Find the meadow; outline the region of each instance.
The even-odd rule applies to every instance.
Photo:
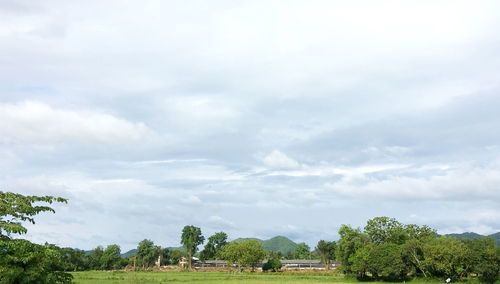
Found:
[[[297,272],[272,273],[228,272],[188,272],[170,271],[166,272],[156,271],[147,272],[101,271],[72,272],[75,284],[136,284],[157,284],[161,283],[178,284],[192,283],[215,284],[303,284],[326,283],[346,284],[361,283],[353,279],[346,279],[343,275],[336,273],[311,272],[307,273]],[[430,284],[436,284],[440,281],[432,281],[424,282],[417,280],[410,283],[415,284],[421,283]]]

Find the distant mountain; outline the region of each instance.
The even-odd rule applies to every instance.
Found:
[[[464,233],[460,233],[448,234],[445,236],[452,237],[458,239],[470,239],[468,240],[476,239],[480,239],[485,237],[485,236],[472,232],[466,232]]]
[[[256,238],[238,238],[232,241],[233,242],[241,242],[251,240],[256,240],[262,243],[264,242],[263,240]]]
[[[265,240],[263,244],[265,249],[267,250],[274,251],[279,251],[284,254],[294,251],[297,246],[297,244],[291,240],[286,237],[282,236],[277,236],[267,240]]]
[[[136,253],[137,249],[132,249],[126,252],[121,254],[122,257],[128,257]]]
[[[263,240],[256,238],[239,238],[232,241],[235,242],[240,242],[250,240],[256,240],[262,243],[263,247],[267,250],[281,252],[282,254],[286,254],[293,251],[297,246],[297,244],[291,240],[286,237],[282,236],[277,236],[267,240]]]
[[[500,246],[500,232],[495,233],[487,236],[479,234],[472,232],[464,232],[466,233],[452,234],[446,234],[445,236],[451,237],[459,239],[468,239],[470,240],[475,239],[479,239],[488,237],[493,239],[495,240],[497,245]]]

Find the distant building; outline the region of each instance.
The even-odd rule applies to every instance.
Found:
[[[289,270],[298,269],[302,270],[305,269],[325,269],[325,265],[319,260],[302,260],[298,259],[296,260],[281,260],[282,265],[282,269],[291,269]],[[221,268],[228,267],[228,263],[223,260],[207,260],[203,262],[197,261],[196,263],[193,259],[193,266],[200,269],[207,268],[214,268],[219,267]],[[330,264],[330,269],[336,269],[339,263],[335,263]],[[256,266],[261,267],[267,261],[263,261],[263,262]],[[187,265],[187,259],[186,262]]]

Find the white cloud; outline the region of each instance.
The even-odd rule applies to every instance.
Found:
[[[156,136],[155,132],[142,123],[136,123],[108,114],[92,111],[78,111],[52,108],[50,105],[40,102],[32,101],[27,101],[14,104],[0,103],[0,142],[7,143],[47,144],[58,143],[108,144],[117,145],[147,141]]]
[[[201,199],[199,197],[192,195],[189,196],[185,198],[182,198],[182,202],[189,205],[201,205],[203,203]]]
[[[223,230],[232,229],[236,228],[233,222],[216,215],[215,215],[208,217],[208,221],[215,231],[216,230]]]
[[[55,220],[51,227],[42,221],[33,227],[33,235],[40,240],[90,248],[105,241],[135,246],[142,238],[154,238],[177,245],[181,226],[191,223],[215,227],[216,222],[234,221],[233,236],[255,236],[272,227],[272,233],[286,232],[282,218],[267,218],[280,210],[290,226],[299,228],[295,233],[316,242],[319,236],[335,234],[335,225],[343,223],[358,225],[374,216],[387,215],[404,218],[417,212],[421,224],[487,231],[499,230],[497,174],[500,165],[487,164],[500,156],[500,117],[498,113],[500,64],[496,39],[500,38],[499,3],[492,1],[375,1],[260,1],[213,1],[187,5],[185,1],[79,1],[78,5],[68,1],[3,0],[0,9],[0,188],[28,194],[51,194],[69,197],[71,202],[43,220]],[[457,216],[448,222],[432,223],[435,218],[446,215]],[[484,210],[463,211],[464,205]]]
[[[380,177],[376,177],[364,174],[343,177],[339,182],[325,184],[326,186],[336,193],[358,199],[381,199],[406,200],[410,201],[415,200],[436,200],[449,201],[460,200],[483,199],[500,200],[500,182],[499,169],[493,168],[477,168],[465,167],[457,168],[455,167],[451,169],[445,168],[441,168],[444,173],[427,174],[423,176],[413,176],[422,170],[418,168],[414,171],[407,169],[406,175],[389,172]]]
[[[262,159],[265,165],[271,168],[276,169],[295,169],[300,167],[299,163],[293,159],[289,157],[284,153],[280,151],[276,150],[274,150],[269,154]]]

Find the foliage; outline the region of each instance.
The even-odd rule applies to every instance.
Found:
[[[102,246],[99,246],[90,251],[90,253],[88,257],[88,264],[90,269],[97,270],[101,270],[101,266],[103,253],[104,251]]]
[[[60,251],[62,255],[63,259],[63,271],[80,271],[88,269],[88,258],[84,251],[71,248],[61,248]]]
[[[426,226],[420,226],[413,224],[405,225],[392,218],[384,217],[378,217],[368,221],[363,231],[342,225],[339,231],[340,238],[336,254],[343,271],[348,274],[354,274],[360,279],[366,279],[396,281],[404,280],[410,276],[416,276],[450,278],[455,281],[470,277],[478,277],[480,281],[492,283],[499,279],[500,253],[498,248],[492,239],[459,240],[447,237],[438,237],[435,231]]]
[[[369,236],[371,242],[380,244],[389,242],[392,243],[400,244],[404,243],[406,235],[402,224],[393,218],[385,217],[377,217],[368,221],[364,229],[365,233]]]
[[[469,263],[470,251],[464,243],[454,238],[440,237],[432,240],[424,244],[423,249],[424,259],[422,262],[424,268],[436,277],[449,277],[452,279],[457,280],[463,277],[467,276]]]
[[[205,260],[217,258],[218,254],[222,248],[223,246],[227,244],[227,239],[228,237],[226,233],[222,232],[218,232],[208,238],[208,241],[203,251],[201,251],[200,256],[201,260]]]
[[[238,264],[239,267],[251,267],[253,271],[264,257],[266,253],[261,243],[255,240],[247,240],[249,241],[237,242],[232,242],[226,245],[222,250],[220,255],[222,259],[226,260],[230,264]]]
[[[335,256],[337,245],[335,241],[330,242],[322,240],[320,240],[317,245],[316,247],[316,251],[320,257],[322,263],[325,265],[326,269],[330,268],[331,261],[335,259]]]
[[[488,283],[493,283],[499,279],[500,279],[500,247],[496,246],[495,241],[490,238],[480,238],[482,239],[465,240],[463,241],[469,249],[471,256],[470,260],[472,265],[471,270],[478,274],[481,281]]]
[[[55,212],[51,207],[40,205],[41,203],[68,202],[63,198],[48,196],[26,196],[14,193],[0,191],[0,283],[16,284],[19,283],[71,283],[72,276],[64,272],[63,261],[63,254],[60,248],[53,245],[42,245],[34,244],[26,240],[16,239],[12,239],[12,234],[23,234],[27,233],[27,229],[23,226],[21,222],[28,222],[34,224],[34,216],[42,212]]]
[[[119,245],[113,244],[114,245],[109,245],[103,252],[101,260],[101,269],[108,270],[121,268],[123,264],[121,254],[121,250]]]
[[[339,260],[341,264],[341,269],[344,273],[349,274],[353,273],[352,264],[352,257],[356,252],[359,249],[365,246],[369,241],[367,235],[361,232],[360,228],[354,229],[347,225],[342,225],[339,230],[340,240],[338,241],[337,256],[337,260]]]
[[[17,239],[11,240],[0,240],[0,283],[3,284],[39,283],[43,284],[56,283],[71,283],[72,275],[62,272],[63,257],[59,250],[55,246],[34,244],[26,240]]]
[[[137,265],[141,268],[146,269],[154,265],[156,261],[162,252],[161,248],[159,246],[155,246],[153,242],[151,240],[143,239],[138,245],[136,253],[136,257]]]
[[[179,262],[180,258],[185,257],[186,257],[186,252],[178,249],[173,249],[175,250],[170,251],[169,263],[173,265],[177,265]]]
[[[60,202],[67,203],[67,199],[50,196],[26,196],[10,192],[4,192],[0,191],[0,238],[9,238],[11,234],[23,234],[27,233],[27,229],[19,222],[26,221],[34,224],[35,222],[33,216],[34,216],[42,212],[55,212],[52,208],[47,206],[37,205],[41,202],[52,204],[54,202]]]
[[[262,240],[255,238],[239,238],[234,240],[234,242],[240,242],[250,240],[255,240],[262,243],[264,249],[268,251],[279,252],[283,255],[287,256],[287,258],[293,258],[293,252],[297,245],[296,243],[286,237],[282,236],[277,236],[267,240]]]
[[[190,225],[192,226],[185,226],[182,231],[181,239],[181,243],[186,250],[188,259],[188,268],[191,269],[192,267],[192,258],[195,253],[196,253],[198,246],[202,244],[204,241],[204,237],[202,236],[201,229],[197,227]]]
[[[297,245],[295,249],[292,254],[294,259],[310,259],[311,255],[310,248],[306,243],[303,242],[298,244]]]
[[[402,256],[403,251],[401,245],[390,243],[386,243],[382,244],[373,244],[366,247],[368,249],[367,270],[375,280],[381,279],[391,281],[401,281],[405,279],[407,274],[407,267],[403,261]]]
[[[274,272],[278,271],[282,266],[282,264],[280,260],[275,258],[271,258],[263,265],[262,270],[264,271],[268,271],[270,270]]]

